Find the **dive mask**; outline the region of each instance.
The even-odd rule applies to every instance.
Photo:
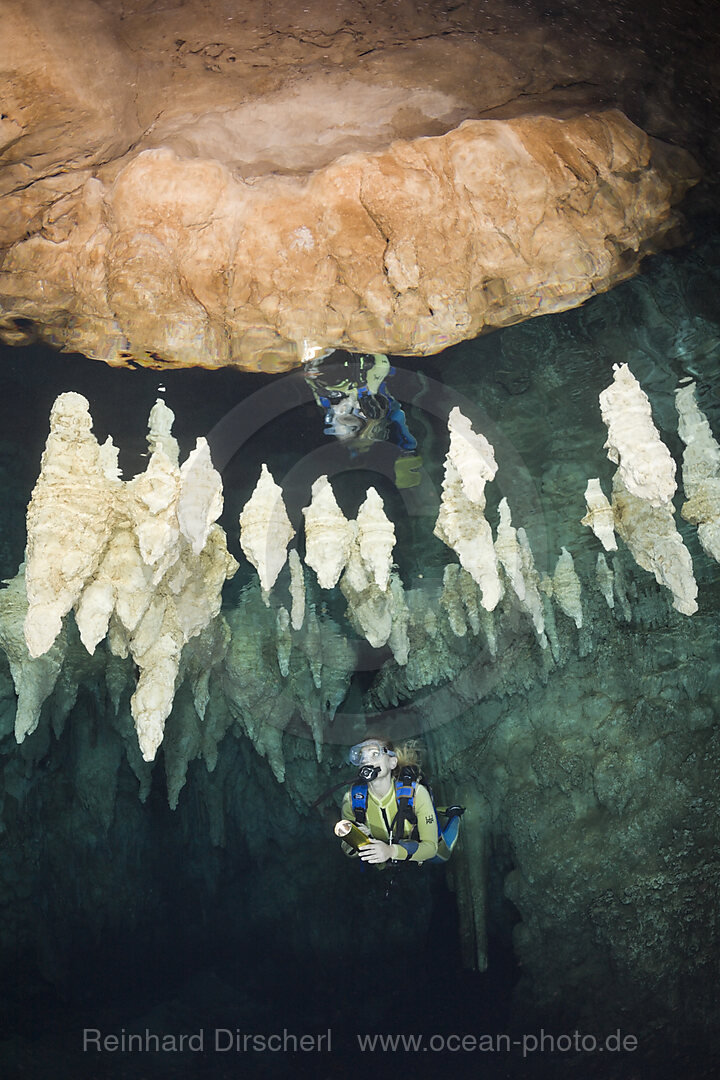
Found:
[[[391,752],[379,742],[375,740],[367,740],[351,747],[348,756],[349,763],[355,766],[359,766],[363,764],[370,765],[379,765],[383,755]]]

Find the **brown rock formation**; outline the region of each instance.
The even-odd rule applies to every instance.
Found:
[[[687,155],[652,141],[606,100],[599,88],[604,52],[580,60],[569,43],[495,3],[478,15],[471,5],[401,4],[260,0],[242,5],[144,0],[81,0],[68,8],[59,0],[4,0],[0,72],[3,105],[0,136],[0,337],[18,343],[36,333],[60,347],[115,362],[234,365],[279,371],[328,346],[420,355],[534,315],[571,307],[633,273],[643,255],[667,242],[676,203],[696,171]],[[620,82],[638,58],[626,54],[613,70]]]

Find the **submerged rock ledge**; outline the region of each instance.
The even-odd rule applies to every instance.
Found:
[[[179,38],[184,70],[161,79],[148,25],[134,37],[96,3],[80,3],[67,25],[50,18],[39,27],[35,1],[20,5],[10,1],[8,43],[28,41],[2,63],[12,89],[0,129],[0,338],[17,344],[38,336],[56,346],[117,364],[236,366],[280,372],[328,347],[419,356],[536,315],[571,308],[633,274],[644,256],[669,244],[678,219],[673,208],[698,176],[691,156],[647,136],[618,109],[586,104],[578,94],[563,103],[550,100],[558,78],[554,59],[538,74],[531,54],[513,68],[496,50],[482,86],[479,71],[490,55],[484,45],[436,25],[428,40],[443,53],[432,62],[412,44],[359,74],[357,56],[337,57],[334,70],[316,70],[294,55],[286,75],[254,86],[257,49],[243,58],[244,82],[207,81],[218,65],[205,63],[202,76],[185,70],[187,41]],[[78,40],[98,47],[94,65],[79,56]],[[201,19],[199,5],[188,4],[183,17]],[[348,32],[342,23],[327,42]]]

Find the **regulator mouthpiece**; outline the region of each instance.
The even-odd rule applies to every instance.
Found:
[[[360,780],[366,783],[369,783],[376,779],[380,772],[380,767],[367,764],[361,767],[358,772],[358,776]]]

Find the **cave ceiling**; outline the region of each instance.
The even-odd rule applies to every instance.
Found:
[[[686,150],[669,95],[646,93],[658,79],[641,47],[587,27],[584,39],[569,20],[501,0],[485,4],[303,0],[177,0],[78,0],[4,0],[0,64],[0,338],[13,345],[35,339],[114,364],[233,366],[269,372],[286,370],[329,348],[425,355],[492,329],[576,305],[635,273],[643,256],[681,238],[676,205],[701,172]]]

